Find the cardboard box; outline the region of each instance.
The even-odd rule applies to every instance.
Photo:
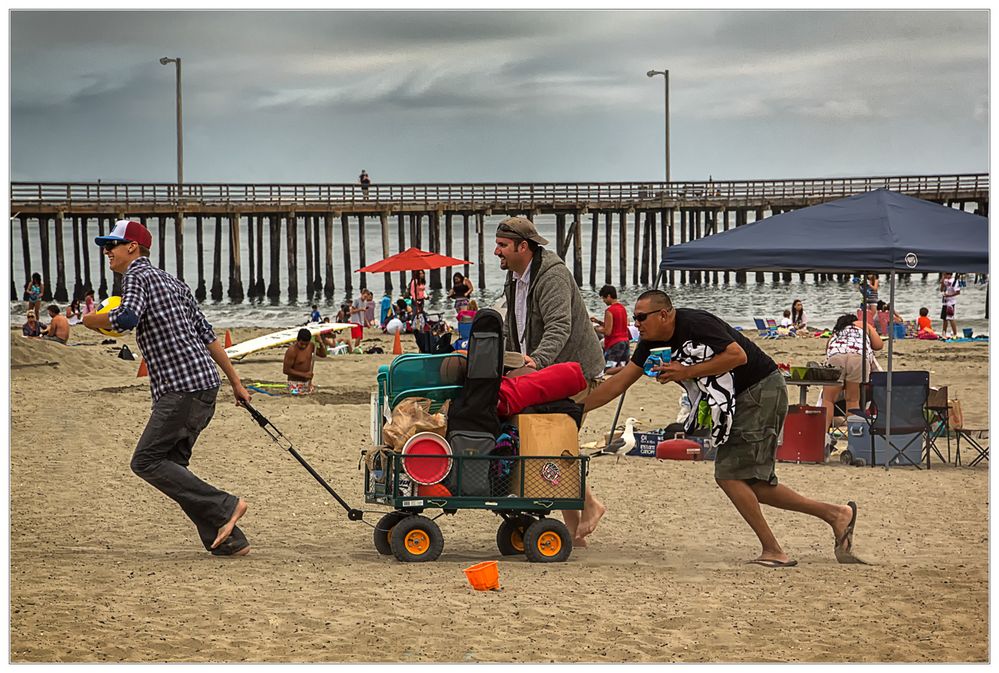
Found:
[[[565,498],[582,499],[580,484],[581,460],[558,459],[559,456],[579,456],[578,430],[572,418],[565,414],[520,414],[512,418],[518,429],[520,446],[519,455],[526,458],[517,461],[511,475],[511,493],[520,497],[541,498]],[[523,471],[523,489],[520,487]]]

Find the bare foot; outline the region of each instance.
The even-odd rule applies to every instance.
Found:
[[[584,510],[584,516],[579,525],[576,532],[576,537],[580,538],[584,538],[593,533],[602,517],[606,512],[606,507],[598,501],[594,500],[594,505],[588,510]]]
[[[573,548],[584,548],[588,547],[588,543],[586,541],[583,537],[575,537],[573,540]]]
[[[231,534],[237,522],[246,512],[248,507],[245,501],[240,497],[236,506],[229,520],[223,526],[219,528],[217,536],[214,542],[211,546],[211,549],[215,549],[227,539]],[[249,553],[249,547],[248,546],[243,553]]]

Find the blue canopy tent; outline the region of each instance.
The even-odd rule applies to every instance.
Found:
[[[735,229],[667,248],[659,270],[701,270],[832,272],[857,272],[888,273],[890,277],[889,316],[894,310],[895,272],[943,272],[988,273],[988,222],[987,218],[883,189],[776,215]],[[889,338],[888,349],[886,424],[890,435],[893,339]]]

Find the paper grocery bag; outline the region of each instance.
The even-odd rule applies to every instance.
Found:
[[[545,459],[519,459],[512,472],[511,493],[522,497],[541,498],[582,498],[581,487],[581,462],[577,459],[566,459],[561,456],[574,457],[579,456],[578,430],[573,419],[565,414],[520,414],[513,417],[519,436],[519,455],[523,457],[549,457]]]

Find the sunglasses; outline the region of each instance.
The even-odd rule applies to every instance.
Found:
[[[648,312],[641,312],[633,314],[632,318],[635,323],[639,323],[644,321],[650,316],[658,313],[663,310],[669,310],[667,309],[659,309],[659,310]]]
[[[121,245],[127,245],[131,241],[113,241],[107,242],[103,245],[104,250],[109,252],[112,251],[117,247]]]

